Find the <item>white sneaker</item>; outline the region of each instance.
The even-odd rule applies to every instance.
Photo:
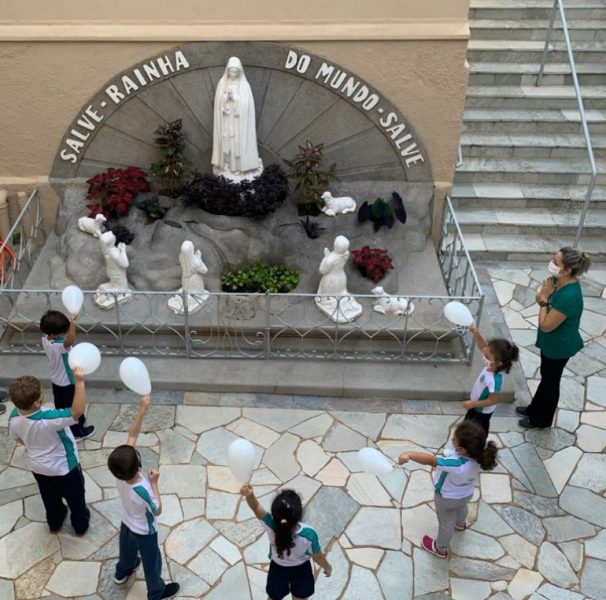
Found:
[[[128,575],[120,579],[119,579],[114,575],[113,579],[116,584],[121,585],[125,583],[136,571],[139,567],[141,563],[141,558],[137,556],[137,561],[135,566],[132,572]]]

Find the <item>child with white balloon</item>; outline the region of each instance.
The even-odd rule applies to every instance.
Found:
[[[448,547],[455,531],[464,531],[467,527],[468,504],[472,499],[476,480],[481,470],[491,470],[496,467],[497,448],[494,442],[486,442],[486,437],[480,425],[472,421],[465,420],[455,428],[452,439],[454,450],[448,457],[422,452],[403,452],[398,459],[398,464],[404,464],[410,461],[433,467],[434,496],[435,508],[438,521],[438,534],[436,538],[426,535],[421,539],[421,547],[428,552],[440,558],[448,558]]]
[[[505,374],[509,373],[513,362],[518,360],[519,352],[517,345],[508,340],[500,338],[494,338],[486,342],[475,325],[470,325],[469,330],[473,336],[475,342],[483,356],[484,366],[473,386],[469,400],[463,402],[463,406],[467,411],[465,418],[479,423],[488,437],[490,419],[496,408],[503,386]]]
[[[166,583],[161,576],[162,568],[162,558],[158,540],[158,532],[157,517],[162,513],[162,504],[158,486],[159,471],[153,469],[149,473],[149,479],[143,474],[140,454],[135,447],[145,414],[150,404],[150,395],[143,395],[140,400],[139,409],[129,431],[127,443],[114,449],[108,458],[107,466],[116,479],[116,484],[121,500],[121,524],[119,542],[119,556],[114,575],[114,582],[119,585],[124,584],[137,569],[142,561],[147,589],[147,598],[161,599],[174,597],[181,587],[175,582]]]
[[[69,509],[64,505],[64,498],[69,508],[71,523],[76,535],[83,535],[89,528],[90,512],[86,505],[84,478],[78,458],[78,450],[70,428],[84,412],[86,407],[86,396],[84,372],[81,368],[75,368],[73,373],[75,378],[75,392],[71,407],[53,410],[43,406],[44,393],[39,380],[31,376],[23,376],[12,381],[9,389],[10,397],[15,406],[9,418],[9,434],[12,439],[25,446],[31,465],[31,471],[38,485],[45,510],[45,515],[51,533],[59,533]],[[15,552],[28,552],[27,548],[14,548]]]
[[[316,531],[309,525],[303,522],[303,509],[300,496],[293,490],[282,490],[273,501],[270,513],[262,507],[256,497],[252,486],[248,482],[242,486],[240,492],[255,515],[261,522],[269,538],[270,544],[270,564],[266,588],[266,592],[270,600],[281,600],[290,594],[294,600],[308,598],[314,594],[315,584],[310,558],[320,566],[328,578],[332,574],[332,568],[321,549]]]
[[[68,354],[75,342],[76,336],[76,324],[77,314],[81,306],[71,305],[70,318],[58,311],[50,310],[43,315],[40,322],[40,329],[43,334],[42,339],[42,345],[50,364],[52,387],[55,409],[71,408],[73,402],[75,390],[75,380],[72,368],[68,359]],[[76,424],[70,427],[77,442],[93,435],[95,430],[93,425],[85,426],[85,416],[81,415]]]

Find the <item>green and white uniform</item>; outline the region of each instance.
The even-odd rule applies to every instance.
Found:
[[[261,522],[268,535],[270,542],[270,549],[269,558],[280,566],[289,567],[297,566],[309,561],[313,553],[319,552],[321,548],[316,531],[310,525],[300,522],[296,531],[293,536],[294,547],[290,548],[290,555],[286,551],[282,557],[279,556],[275,545],[275,523],[270,513],[266,513]]]
[[[15,407],[9,418],[9,431],[12,439],[20,438],[25,445],[31,464],[31,470],[35,473],[47,476],[62,476],[67,474],[79,464],[77,448],[70,427],[76,422],[72,417],[71,409],[54,409],[42,408],[36,412],[28,415],[23,415]]]

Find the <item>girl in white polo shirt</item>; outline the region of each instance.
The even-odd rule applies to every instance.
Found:
[[[270,514],[261,506],[255,496],[251,485],[247,484],[241,487],[240,493],[245,497],[250,508],[261,522],[268,535],[270,542],[270,562],[266,591],[270,600],[281,600],[291,593],[293,599],[306,599],[313,595],[315,590],[315,583],[310,558],[314,560],[323,570],[326,576],[331,576],[332,568],[321,549],[316,531],[309,525],[302,522],[303,510],[300,496],[293,490],[283,490],[273,500]]]
[[[481,426],[474,421],[466,420],[456,427],[452,439],[454,452],[447,457],[420,452],[407,452],[400,454],[398,461],[400,465],[411,461],[435,467],[433,477],[435,494],[434,498],[439,527],[437,536],[435,540],[428,535],[423,536],[421,547],[440,558],[447,558],[449,544],[455,531],[464,531],[467,526],[466,521],[468,510],[468,504],[473,495],[475,482],[480,470],[493,470],[496,466],[497,448],[493,441],[486,443],[486,436]]]

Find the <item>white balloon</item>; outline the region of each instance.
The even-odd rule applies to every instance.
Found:
[[[84,300],[83,291],[77,286],[72,285],[66,287],[62,292],[61,299],[68,313],[73,314],[78,314],[82,307]]]
[[[358,460],[363,470],[368,473],[375,475],[382,475],[389,474],[393,469],[392,463],[380,452],[376,449],[372,448],[363,448],[358,451]]]
[[[135,357],[127,357],[120,363],[119,374],[122,381],[129,389],[142,396],[150,394],[151,390],[151,382],[149,373],[143,361]]]
[[[473,317],[468,307],[461,303],[456,301],[451,301],[444,306],[444,316],[450,321],[456,325],[461,326],[468,327],[474,323]]]
[[[97,370],[101,362],[101,354],[98,348],[94,345],[88,342],[84,342],[76,345],[71,349],[68,355],[68,364],[73,369],[77,367],[81,367],[87,376]]]
[[[255,449],[250,441],[243,439],[237,439],[232,442],[228,449],[228,463],[234,475],[239,482],[244,483],[250,481],[254,466],[255,458]]]

